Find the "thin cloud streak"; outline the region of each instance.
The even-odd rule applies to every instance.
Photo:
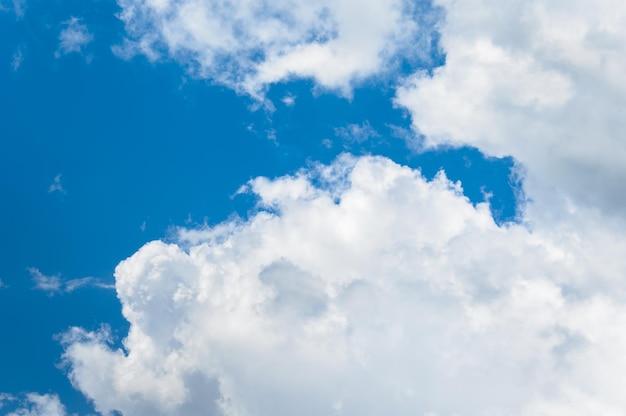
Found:
[[[59,294],[70,293],[80,288],[87,287],[94,287],[111,290],[116,287],[112,284],[105,284],[99,279],[91,276],[87,277],[67,280],[62,279],[60,275],[44,275],[38,268],[31,267],[27,269],[35,285],[34,289],[46,292],[50,297]]]

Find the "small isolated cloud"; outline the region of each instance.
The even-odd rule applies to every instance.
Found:
[[[11,64],[13,71],[17,71],[20,67],[22,64],[24,58],[24,54],[23,50],[21,46],[18,46],[12,57]]]
[[[81,19],[73,17],[64,23],[65,27],[61,32],[59,36],[59,48],[55,55],[57,58],[63,55],[75,52],[80,53],[85,46],[93,40],[93,36],[89,31],[86,25],[80,23]]]
[[[0,280],[0,289],[5,288],[7,287],[2,280],[1,278]],[[2,396],[0,394],[0,400]]]
[[[22,407],[7,414],[6,416],[66,416],[67,413],[57,394],[45,394],[41,395],[36,393],[28,393],[25,402]],[[13,396],[11,400],[17,400]]]
[[[361,144],[372,138],[380,137],[380,134],[370,125],[369,121],[365,121],[364,123],[360,124],[350,124],[345,127],[335,128],[335,135],[340,138],[349,143],[357,143]]]
[[[52,184],[49,186],[48,191],[50,193],[58,192],[63,194],[67,193],[66,192],[61,182],[61,178],[62,176],[63,175],[59,174],[55,176],[55,177]]]
[[[285,106],[290,107],[294,106],[295,105],[296,97],[295,95],[289,94],[285,96],[280,100],[284,103]]]
[[[37,268],[32,267],[28,269],[35,284],[35,289],[46,292],[50,296],[57,294],[70,293],[82,287],[88,286],[109,289],[113,289],[115,286],[103,283],[97,278],[91,276],[82,278],[75,279],[63,280],[60,275],[55,275],[49,276],[44,274]]]

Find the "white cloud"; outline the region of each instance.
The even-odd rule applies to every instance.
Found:
[[[626,128],[626,20],[626,3],[613,0],[583,1],[514,0],[505,2],[493,0],[437,0],[437,4],[445,9],[446,17],[441,29],[441,42],[446,54],[446,65],[434,71],[433,77],[420,73],[408,78],[397,94],[397,103],[410,109],[415,129],[424,136],[426,147],[451,144],[474,146],[491,155],[512,155],[528,169],[526,188],[544,212],[562,205],[562,200],[626,217],[626,193],[622,191],[626,176],[626,143],[623,133]]]
[[[63,293],[70,293],[82,287],[88,286],[109,289],[113,289],[113,286],[103,283],[97,278],[91,276],[87,277],[67,280],[62,279],[60,275],[49,276],[42,273],[38,268],[30,267],[28,270],[35,284],[35,289],[46,292],[50,296]]]
[[[52,184],[49,186],[48,191],[50,193],[58,192],[63,194],[67,193],[66,192],[61,182],[61,178],[62,176],[63,175],[59,174],[55,176],[55,177]]]
[[[62,55],[72,53],[74,52],[81,53],[84,47],[92,41],[94,37],[89,31],[86,25],[82,24],[80,19],[76,17],[72,17],[68,21],[64,22],[65,27],[61,32],[59,36],[59,48],[56,54],[57,59]]]
[[[117,0],[123,11],[118,15],[125,23],[129,38],[121,45],[114,48],[114,52],[125,59],[140,53],[153,60],[163,55],[175,58],[187,65],[194,74],[256,96],[262,93],[267,85],[294,77],[314,79],[319,86],[337,90],[349,96],[353,84],[371,76],[389,72],[397,68],[395,58],[399,55],[408,59],[428,59],[431,14],[415,11],[424,4],[407,0],[334,0],[310,1],[278,0],[270,2],[255,0],[244,1],[186,0]]]
[[[28,393],[27,398],[28,406],[24,407],[7,414],[6,416],[65,416],[67,415],[65,407],[61,403],[58,396],[54,394],[45,394],[41,395],[36,393]]]
[[[178,244],[150,242],[116,268],[116,287],[130,330],[122,351],[110,349],[108,330],[91,333],[75,328],[65,335],[65,360],[70,366],[70,379],[104,414],[115,409],[129,415],[321,415],[418,415],[509,416],[623,414],[626,403],[622,388],[626,371],[626,302],[624,226],[607,223],[591,211],[551,227],[496,226],[486,204],[473,205],[462,195],[460,185],[448,181],[442,173],[429,183],[418,172],[378,157],[355,158],[344,156],[331,165],[274,180],[259,178],[249,183],[249,190],[259,196],[261,210],[247,221],[233,220],[205,229],[180,229]]]

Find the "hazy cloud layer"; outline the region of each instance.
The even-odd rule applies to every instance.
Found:
[[[442,173],[429,183],[417,172],[383,158],[341,158],[333,165],[274,180],[258,178],[248,188],[259,196],[262,210],[248,221],[229,221],[205,230],[181,229],[177,245],[152,241],[116,268],[117,289],[125,317],[132,324],[123,351],[110,349],[107,329],[92,334],[76,328],[65,335],[66,358],[74,385],[95,401],[97,409],[104,413],[117,409],[128,415],[366,415],[559,415],[620,414],[626,403],[621,387],[626,369],[624,325],[626,321],[623,229],[614,229],[588,215],[574,227],[538,228],[532,231],[522,225],[496,226],[485,203],[474,207]]]
[[[130,38],[113,50],[119,55],[126,58],[141,53],[154,60],[163,55],[172,57],[188,65],[194,74],[254,95],[260,94],[268,84],[296,77],[313,78],[318,85],[350,94],[353,83],[397,68],[397,59],[427,59],[434,13],[426,8],[427,2],[402,0],[358,0],[314,1],[275,0],[270,2],[257,0],[236,1],[196,0],[117,0],[122,9],[120,17],[125,23]]]
[[[18,19],[23,16],[24,12],[25,0],[0,0],[0,11],[12,11]]]
[[[626,4],[615,0],[585,1],[553,1],[437,0],[447,14],[441,29],[441,43],[446,53],[446,63],[431,76],[422,72],[409,77],[397,95],[397,103],[410,109],[415,129],[424,136],[426,147],[451,144],[474,146],[491,155],[512,155],[524,165],[528,173],[526,187],[545,212],[561,205],[558,199],[573,200],[574,205],[583,204],[625,217],[626,193],[622,185],[626,179],[626,142],[624,138],[626,103]]]

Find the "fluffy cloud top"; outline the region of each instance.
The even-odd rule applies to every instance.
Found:
[[[387,71],[394,66],[393,61],[399,54],[404,58],[426,57],[430,43],[429,32],[424,28],[431,24],[430,12],[425,13],[427,2],[402,0],[334,0],[310,1],[278,0],[272,1],[250,0],[243,1],[189,0],[117,0],[122,9],[119,17],[125,22],[130,38],[123,45],[114,49],[120,56],[130,56],[141,52],[153,60],[163,53],[188,64],[195,74],[255,95],[259,95],[268,84],[294,77],[313,78],[319,85],[349,94],[353,82]]]
[[[565,415],[621,415],[626,403],[622,389],[626,367],[624,265],[622,234],[595,224],[575,229],[558,228],[531,231],[520,225],[496,226],[485,203],[473,206],[442,173],[429,183],[417,172],[380,157],[342,157],[332,165],[273,180],[261,178],[251,181],[248,189],[259,196],[261,210],[247,221],[233,220],[202,230],[181,230],[176,245],[152,241],[116,268],[117,290],[130,330],[122,351],[111,348],[108,330],[91,333],[76,328],[66,334],[64,359],[70,366],[70,379],[105,414],[117,409],[126,415],[366,415]]]
[[[433,76],[421,73],[408,78],[397,94],[397,103],[410,109],[415,127],[424,137],[426,147],[451,144],[475,146],[492,155],[513,155],[528,169],[527,187],[544,210],[554,203],[554,195],[559,194],[574,201],[625,217],[626,195],[622,187],[626,176],[626,143],[624,139],[626,102],[626,4],[615,0],[583,1],[516,0],[504,2],[493,0],[437,0],[445,10],[446,18],[441,30],[441,43],[447,55],[445,66],[436,70]]]

